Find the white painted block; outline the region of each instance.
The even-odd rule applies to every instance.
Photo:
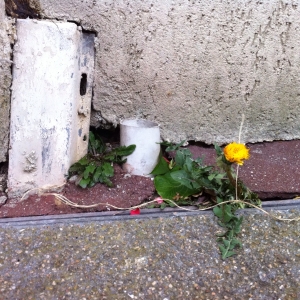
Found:
[[[14,56],[11,115],[8,185],[9,197],[20,196],[28,190],[33,188],[54,186],[63,184],[70,165],[85,155],[87,151],[91,104],[94,61],[94,35],[83,33],[75,23],[30,20],[17,20],[17,42],[14,48]]]

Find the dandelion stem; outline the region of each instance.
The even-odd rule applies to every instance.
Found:
[[[224,169],[232,186],[235,187],[236,193],[236,200],[240,199],[241,195],[241,188],[242,187],[238,186],[238,177],[236,174],[236,178],[234,178],[231,171],[231,167],[230,166],[226,166]]]
[[[236,172],[235,188],[236,194],[236,200],[240,199],[238,197],[238,179],[239,165],[237,165]]]

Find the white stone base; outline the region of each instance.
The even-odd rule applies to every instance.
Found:
[[[19,197],[29,189],[40,188],[62,185],[68,172],[69,166],[87,153],[91,105],[94,59],[94,35],[82,33],[81,28],[73,23],[30,20],[17,20],[17,33],[18,39],[14,49],[14,60],[12,94],[8,186],[8,193],[10,197]]]

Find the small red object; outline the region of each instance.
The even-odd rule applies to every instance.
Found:
[[[167,158],[163,157],[163,158],[169,165],[170,162]]]
[[[139,215],[140,213],[140,208],[135,208],[137,209],[130,210],[130,215]]]

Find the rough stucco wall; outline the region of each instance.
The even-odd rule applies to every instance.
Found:
[[[12,52],[10,44],[14,43],[13,42],[13,21],[5,17],[4,1],[0,0],[0,65],[0,142],[0,162],[6,161],[8,148],[9,128],[10,97],[10,89],[12,77],[11,76],[11,54]]]
[[[222,143],[236,139],[241,118],[241,113],[245,113],[244,141],[256,142],[265,140],[292,139],[300,138],[300,54],[300,12],[299,1],[285,1],[267,0],[261,1],[223,0],[179,0],[175,1],[145,0],[128,1],[116,0],[71,0],[62,1],[50,0],[40,0],[44,17],[72,20],[81,23],[85,28],[97,31],[95,84],[93,106],[99,112],[99,123],[107,121],[116,124],[121,118],[138,117],[157,121],[161,126],[162,138],[174,141],[195,139],[209,143],[216,141]]]

